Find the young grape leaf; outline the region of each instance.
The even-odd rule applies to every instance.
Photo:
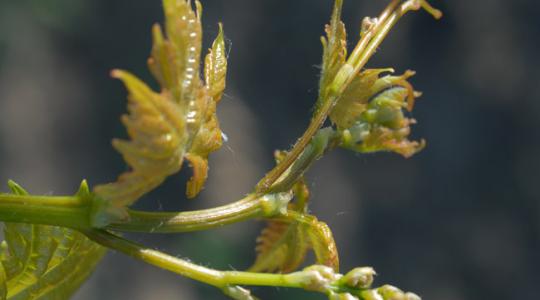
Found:
[[[220,22],[219,27],[219,33],[212,45],[212,47],[205,58],[205,81],[208,92],[209,91],[210,95],[215,102],[220,102],[226,83],[227,61],[227,57],[224,40],[222,24]]]
[[[331,119],[343,133],[343,147],[359,152],[392,151],[408,157],[422,149],[426,145],[423,140],[419,142],[407,140],[410,133],[410,125],[415,123],[414,119],[405,118],[404,110],[412,111],[415,98],[421,95],[415,91],[407,79],[414,75],[414,71],[408,71],[400,76],[392,76],[388,75],[380,77],[382,72],[393,72],[393,69],[369,69],[360,73],[351,83],[344,92],[342,97],[330,115]]]
[[[179,171],[181,167],[185,150],[184,146],[187,142],[186,125],[181,108],[174,101],[170,93],[155,93],[144,83],[134,76],[124,71],[115,70],[112,75],[122,80],[130,92],[128,110],[129,108],[130,116],[123,116],[122,120],[132,140],[128,141],[114,139],[113,145],[123,156],[126,162],[132,167],[131,171],[121,175],[117,182],[94,187],[96,194],[108,200],[114,201],[115,205],[121,207],[131,204],[147,192],[162,183],[166,177]]]
[[[334,108],[329,115],[331,121],[341,129],[345,129],[350,128],[359,117],[367,108],[369,100],[381,90],[377,89],[375,83],[379,80],[379,75],[384,72],[389,72],[394,71],[390,68],[386,69],[367,69],[355,77],[345,90]]]
[[[249,271],[254,272],[279,272],[286,273],[294,271],[302,264],[309,249],[309,244],[306,238],[306,230],[305,225],[295,222],[290,222],[274,220],[269,220],[267,225],[262,231],[257,240],[256,252],[258,253],[255,263],[250,267]]]
[[[66,299],[73,294],[90,274],[105,252],[104,248],[93,242],[80,233],[70,229],[52,226],[17,223],[5,223],[4,228],[5,240],[2,244],[1,264],[2,270],[1,274],[6,280],[1,280],[0,299],[14,300],[19,299]],[[28,194],[22,188],[11,181],[9,185],[14,194]]]
[[[253,272],[260,272],[264,271],[269,272],[290,272],[295,270],[302,264],[309,249],[309,244],[306,238],[305,229],[305,225],[295,221],[270,219],[265,227],[257,239],[256,251],[258,254],[255,263],[248,269]],[[295,203],[289,203],[288,210],[290,210],[302,213],[306,213],[309,199],[309,190],[302,176],[294,185],[292,189],[295,197]],[[275,150],[274,155],[276,163],[278,164],[286,157],[286,151]]]
[[[309,229],[307,232],[309,236],[310,246],[312,247],[316,257],[317,264],[324,265],[330,267],[337,272],[339,269],[339,260],[337,248],[334,240],[333,235],[329,227],[326,223],[319,221],[314,218],[310,225]]]
[[[205,79],[206,85],[204,89],[201,89],[202,96],[206,99],[207,106],[202,120],[200,129],[193,142],[190,149],[185,157],[190,163],[193,169],[193,177],[187,182],[187,196],[191,198],[195,197],[201,190],[207,177],[208,169],[208,155],[212,152],[218,150],[222,144],[222,133],[220,129],[216,113],[216,104],[220,101],[224,91],[227,66],[226,53],[221,23],[219,29],[219,33],[214,42],[205,59]]]
[[[318,221],[315,217],[307,214],[307,206],[309,198],[309,191],[302,177],[293,187],[293,191],[295,195],[295,203],[290,203],[288,210],[302,214],[302,221],[287,219],[270,219],[267,225],[262,231],[257,240],[256,252],[258,253],[255,263],[248,269],[253,272],[276,272],[287,273],[296,270],[304,262],[306,254],[310,249],[314,250],[317,262],[319,264],[327,265],[337,271],[339,267],[338,253],[330,230],[326,224]],[[277,151],[275,155],[278,162],[284,156],[284,152]]]
[[[268,221],[268,225],[263,230],[257,240],[257,245],[256,250],[258,254],[255,262],[249,271],[256,272],[280,272],[285,273],[294,271],[303,263],[307,252],[311,249],[315,252],[316,263],[330,267],[336,271],[339,269],[339,261],[337,249],[331,232],[326,223],[318,221],[314,216],[305,215],[304,218],[310,222],[274,220]]]
[[[331,18],[330,24],[325,26],[326,36],[328,37],[321,37],[321,41],[323,46],[323,57],[320,82],[319,85],[319,100],[325,99],[329,88],[335,77],[340,69],[345,63],[347,55],[347,50],[346,31],[344,23],[341,20],[341,14],[343,2],[342,0],[335,0],[333,11]]]
[[[160,85],[161,91],[155,92],[143,82],[134,76],[124,71],[115,70],[111,75],[123,81],[129,93],[128,102],[129,115],[123,116],[122,121],[127,129],[130,141],[113,139],[113,145],[121,154],[132,170],[120,175],[116,182],[96,186],[94,191],[98,199],[94,209],[93,225],[100,227],[112,221],[126,216],[124,209],[142,196],[157,187],[169,176],[176,173],[181,169],[184,159],[188,160],[193,169],[193,175],[187,184],[187,196],[192,199],[200,192],[207,178],[208,166],[208,155],[222,146],[222,135],[216,115],[216,105],[220,100],[224,90],[227,65],[223,33],[220,24],[220,31],[205,59],[204,82],[200,78],[200,59],[202,32],[200,19],[202,8],[199,2],[195,2],[197,10],[193,10],[190,0],[164,0],[165,33],[157,23],[153,28],[153,46],[151,56],[148,61],[149,69]]]

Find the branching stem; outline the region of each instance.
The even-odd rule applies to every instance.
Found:
[[[386,36],[391,28],[396,24],[399,19],[409,11],[423,8],[436,18],[440,18],[442,16],[441,12],[433,8],[424,0],[408,0],[399,5],[403,1],[399,0],[394,0],[387,7],[378,18],[373,20],[367,19],[364,23],[366,29],[357,45],[345,63],[337,73],[330,87],[330,92],[326,94],[327,99],[320,99],[322,104],[320,108],[316,110],[307,129],[282,161],[270,171],[260,180],[255,189],[255,193],[263,194],[269,190],[272,186],[289,168],[294,163],[311,141],[314,136],[322,126],[343,92],[354,78],[366,64],[369,59],[375,52]],[[373,24],[365,24],[371,22]]]
[[[223,206],[210,209],[184,212],[148,212],[127,210],[130,217],[128,222],[110,224],[107,228],[120,231],[167,233],[187,232],[211,229],[234,223],[240,222],[245,220],[264,216],[265,212],[263,206],[264,204],[262,199],[256,199],[251,195],[243,199],[228,205]]]
[[[375,22],[363,31],[361,39],[342,68],[349,70],[353,65],[353,72],[339,72],[347,75],[344,77],[336,76],[327,97],[312,119],[307,129],[286,157],[259,182],[254,193],[232,204],[210,209],[187,212],[144,212],[129,210],[130,219],[126,222],[112,224],[107,228],[123,231],[160,232],[181,232],[210,229],[256,217],[271,216],[265,205],[264,197],[270,193],[283,192],[290,188],[294,183],[309,167],[317,159],[321,156],[329,145],[335,144],[339,137],[328,128],[320,129],[342,92],[375,51],[394,24],[408,11],[423,8],[438,18],[441,13],[422,0],[412,0],[403,2],[396,0],[391,2]],[[0,194],[0,220],[56,225],[77,228],[90,228],[88,220],[88,203],[76,196],[60,197],[38,196],[28,196]]]
[[[188,261],[142,246],[112,233],[107,230],[155,233],[167,233],[206,230],[254,218],[271,217],[287,221],[295,221],[307,224],[317,222],[316,218],[299,212],[286,210],[291,199],[293,185],[302,177],[309,167],[327,151],[342,142],[341,134],[330,127],[320,129],[345,90],[362,69],[398,20],[409,11],[422,8],[437,18],[441,18],[441,13],[432,7],[424,0],[393,0],[378,18],[364,21],[360,40],[346,61],[335,75],[325,93],[321,93],[317,108],[306,130],[282,160],[259,181],[253,193],[233,203],[214,208],[185,212],[151,212],[127,210],[128,217],[126,221],[108,224],[104,229],[93,228],[90,218],[96,197],[90,192],[86,184],[81,185],[81,189],[75,196],[35,196],[23,194],[0,194],[0,221],[51,225],[72,228],[84,233],[87,237],[103,246],[120,252],[155,266],[216,287],[223,290],[226,294],[243,293],[236,285],[276,286],[307,289],[328,294],[346,292],[362,298],[369,291],[355,283],[351,285],[344,280],[340,281],[342,274],[334,274],[332,269],[324,266],[314,266],[301,271],[288,274],[275,274],[216,270],[197,265]]]

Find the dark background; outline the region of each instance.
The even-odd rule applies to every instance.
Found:
[[[343,271],[366,264],[378,270],[377,284],[389,283],[417,293],[427,299],[540,299],[540,221],[540,132],[539,17],[539,1],[474,0],[435,1],[430,2],[445,12],[445,18],[436,22],[424,12],[407,15],[391,33],[367,67],[395,67],[398,73],[410,68],[418,72],[411,82],[424,93],[413,114],[419,123],[413,130],[415,138],[426,138],[428,147],[410,160],[392,154],[359,155],[339,149],[315,164],[308,176],[313,195],[312,211],[332,227],[340,251]],[[163,18],[159,0],[0,0],[0,182],[12,178],[34,193],[57,194],[74,193],[81,178],[87,178],[92,185],[112,180],[127,167],[109,145],[112,137],[126,137],[118,117],[125,112],[125,89],[107,75],[112,68],[125,68],[151,82],[145,63],[150,47],[150,26]],[[210,178],[201,197],[193,201],[184,200],[184,182],[191,173],[187,168],[137,205],[142,208],[156,210],[187,210],[211,207],[241,198],[273,164],[272,150],[288,148],[305,129],[316,96],[321,49],[319,40],[333,4],[328,0],[204,0],[205,49],[217,32],[217,21],[223,21],[230,51],[227,95],[218,108],[222,127],[230,140],[219,153],[212,155]],[[218,290],[111,252],[73,299],[225,299]],[[221,269],[245,269],[254,259],[254,239],[263,223],[250,222],[208,232],[172,235],[129,235],[137,241],[208,266]],[[350,0],[345,3],[344,18],[353,45],[363,16],[376,16],[388,1]],[[254,293],[266,299],[324,299],[318,295],[276,288],[254,288]]]

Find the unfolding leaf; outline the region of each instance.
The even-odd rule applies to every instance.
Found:
[[[323,222],[318,221],[314,216],[308,215],[303,215],[303,221],[291,220],[269,220],[267,225],[263,230],[257,240],[257,245],[256,250],[258,254],[255,262],[249,271],[260,272],[290,272],[296,270],[304,261],[307,252],[311,249],[315,252],[316,263],[330,267],[336,271],[339,269],[339,261],[337,249],[331,232],[328,226]]]
[[[96,186],[94,190],[98,200],[94,206],[93,226],[102,226],[125,215],[125,208],[159,185],[169,176],[179,171],[185,157],[193,168],[193,176],[187,184],[187,195],[191,198],[196,196],[202,188],[208,174],[207,158],[210,153],[220,148],[222,144],[222,135],[216,115],[216,103],[220,100],[224,90],[227,63],[222,29],[220,25],[220,32],[206,57],[204,75],[206,82],[201,81],[200,64],[202,32],[200,18],[202,9],[200,3],[196,0],[197,11],[193,10],[190,0],[164,0],[165,25],[163,30],[157,23],[153,28],[153,46],[151,56],[148,61],[149,68],[161,87],[161,92],[155,92],[139,79],[124,71],[114,70],[113,76],[122,80],[129,92],[128,114],[121,119],[128,131],[130,141],[114,140],[113,145],[122,155],[131,170],[119,176],[116,182]]]
[[[377,88],[376,82],[380,80],[379,75],[384,72],[392,72],[392,69],[367,69],[355,77],[345,90],[334,108],[331,112],[329,116],[332,122],[336,124],[338,128],[345,129],[350,128],[358,119],[361,114],[367,109],[368,101],[381,90]]]
[[[318,264],[323,264],[331,267],[337,270],[338,266],[338,254],[330,230],[325,223],[319,221],[313,216],[307,214],[307,206],[309,199],[309,191],[302,177],[300,180],[293,186],[293,190],[295,197],[295,202],[289,204],[288,210],[296,213],[302,216],[300,220],[294,219],[270,219],[265,227],[257,239],[256,253],[258,254],[255,262],[249,270],[255,272],[280,272],[285,273],[294,271],[304,262],[306,254],[310,249],[314,250],[316,258]],[[285,152],[276,150],[275,154],[277,163],[283,158]]]
[[[208,157],[210,153],[219,149],[222,145],[222,132],[221,132],[216,114],[216,106],[217,102],[207,94],[206,90],[203,90],[200,97],[205,99],[207,105],[204,114],[198,134],[195,137],[186,157],[189,161],[193,169],[193,175],[187,184],[187,196],[191,198],[195,197],[201,190],[207,178],[208,168]]]
[[[323,57],[320,82],[319,85],[319,100],[325,99],[325,95],[327,94],[329,88],[340,68],[344,65],[347,55],[347,50],[346,31],[344,23],[341,20],[341,14],[343,2],[342,0],[335,0],[334,7],[330,23],[325,29],[326,33],[326,38],[321,36],[321,40],[323,47]]]
[[[205,59],[205,82],[210,95],[214,101],[219,102],[222,96],[226,83],[227,61],[223,30],[221,24],[219,24],[219,31],[218,35],[214,41],[210,50]]]
[[[116,182],[108,184],[96,186],[94,192],[104,199],[112,201],[116,206],[121,207],[129,205],[164,181],[166,177],[179,171],[182,164],[187,141],[186,126],[181,107],[175,102],[170,93],[164,92],[159,94],[154,92],[145,84],[134,76],[126,72],[116,70],[112,75],[122,80],[130,92],[128,109],[131,115],[124,116],[122,120],[128,131],[131,141],[126,141],[115,139],[112,144],[123,156],[125,160],[131,167],[131,171],[120,176]]]
[[[196,110],[196,100],[200,82],[199,71],[202,34],[200,19],[200,15],[194,11],[191,6],[191,1],[181,0],[164,0],[163,3],[165,18],[165,26],[166,38],[164,38],[160,25],[156,24],[153,29],[154,43],[152,51],[152,55],[148,62],[150,70],[160,84],[163,90],[170,91],[177,103],[179,103],[183,109]],[[193,117],[198,118],[197,114]]]
[[[187,183],[186,193],[188,198],[192,198],[196,196],[202,189],[205,181],[206,181],[208,172],[208,166],[207,157],[205,157],[188,153],[186,157],[190,163],[193,171],[193,175]]]
[[[311,222],[308,232],[309,236],[310,244],[314,251],[316,258],[317,264],[319,264],[331,267],[336,273],[339,269],[339,259],[336,245],[334,240],[333,235],[330,229],[326,223],[318,221],[316,219]]]
[[[293,187],[293,191],[295,199],[294,208],[294,210],[303,213],[307,213],[308,204],[310,195],[310,192],[304,177],[301,177],[298,181]]]
[[[263,230],[257,240],[257,245],[256,250],[258,254],[255,263],[249,270],[253,272],[290,272],[296,270],[304,260],[309,246],[307,239],[306,229],[304,225],[297,222],[290,222],[274,220],[269,220],[267,226]]]
[[[305,225],[299,222],[292,220],[283,220],[271,219],[267,221],[267,225],[261,232],[257,240],[256,252],[258,253],[255,263],[251,266],[250,271],[257,272],[290,272],[295,270],[302,264],[309,249],[309,243]],[[302,213],[306,212],[309,199],[309,190],[305,183],[303,176],[292,188],[295,198],[295,203],[289,203],[288,210]],[[277,164],[281,162],[286,155],[285,151],[275,150],[274,157]]]
[[[204,103],[205,109],[201,111],[201,126],[191,145],[186,156],[190,163],[193,169],[193,175],[187,184],[187,196],[191,198],[195,197],[202,189],[207,178],[208,170],[208,157],[210,153],[219,149],[222,145],[222,135],[216,113],[216,105],[221,99],[225,88],[226,82],[227,62],[222,25],[219,23],[219,33],[213,43],[211,48],[205,59],[205,87],[200,89],[198,98],[200,103]]]
[[[393,73],[393,69],[376,69],[363,71],[351,84],[340,100],[331,116],[332,121],[343,131],[343,141],[342,146],[359,152],[392,151],[408,157],[421,150],[424,146],[424,141],[417,142],[407,140],[410,133],[410,125],[415,123],[414,119],[405,118],[404,110],[413,111],[414,101],[420,94],[416,92],[407,80],[415,73],[409,70],[400,76],[388,76],[378,77],[382,72],[389,71]]]
[[[6,293],[5,299],[13,300],[18,299],[67,299],[77,289],[93,270],[105,252],[104,248],[93,242],[80,233],[70,229],[52,226],[15,223],[5,223],[4,233],[5,239],[2,248],[1,263],[6,280],[4,282]],[[25,194],[24,189],[10,181],[10,187],[15,194]]]

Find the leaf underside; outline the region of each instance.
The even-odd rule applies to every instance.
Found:
[[[82,234],[70,229],[52,226],[15,223],[4,223],[4,232],[5,240],[2,245],[0,272],[4,280],[0,280],[0,299],[16,300],[59,299],[68,299],[79,287],[91,273],[106,251],[106,249],[91,241]],[[9,184],[15,194],[25,193],[23,189],[13,183]]]

